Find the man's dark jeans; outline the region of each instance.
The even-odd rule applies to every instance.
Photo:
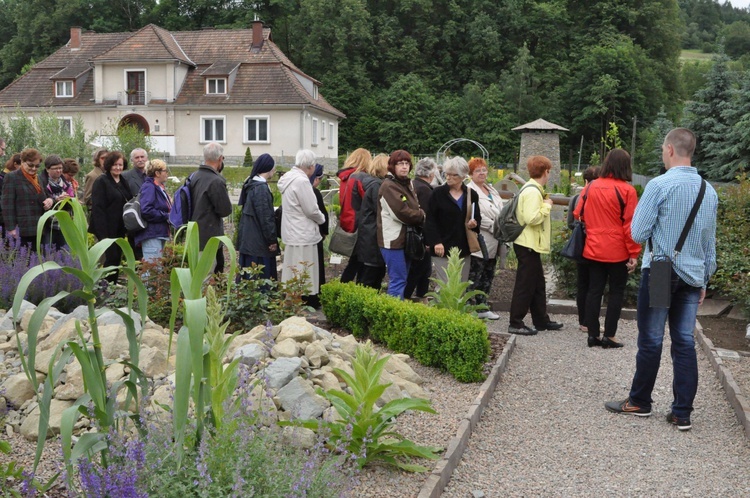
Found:
[[[693,409],[693,402],[697,391],[698,379],[697,359],[693,334],[701,292],[701,288],[689,286],[673,272],[671,286],[671,308],[649,308],[649,285],[650,269],[643,269],[639,291],[637,308],[638,338],[638,352],[636,358],[636,370],[630,393],[631,403],[644,408],[650,408],[653,401],[651,396],[659,369],[665,328],[665,323],[669,320],[671,347],[674,374],[673,387],[674,399],[671,412],[678,418],[688,418]]]

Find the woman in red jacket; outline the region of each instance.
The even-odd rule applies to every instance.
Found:
[[[624,149],[613,149],[607,154],[599,174],[599,178],[591,182],[582,193],[573,216],[580,220],[582,211],[587,235],[583,255],[589,262],[589,287],[585,307],[585,325],[588,329],[588,347],[601,346],[605,348],[621,348],[623,344],[615,340],[628,274],[634,271],[641,248],[631,237],[631,223],[637,202],[637,195],[633,186],[627,183],[633,179],[630,156]],[[599,317],[604,288],[609,280],[609,292],[603,339],[599,339],[600,329]]]

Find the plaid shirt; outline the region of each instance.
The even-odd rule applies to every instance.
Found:
[[[6,230],[12,230],[17,226],[22,237],[31,237],[36,235],[37,223],[45,211],[42,203],[48,196],[44,188],[41,193],[37,193],[33,185],[24,177],[23,173],[20,169],[9,173],[5,177],[2,190],[2,211]]]
[[[696,200],[701,183],[701,178],[694,167],[687,166],[671,167],[666,173],[649,181],[637,206],[631,226],[632,238],[639,243],[644,243],[652,236],[654,254],[658,256],[669,256],[673,258],[673,267],[676,272],[688,285],[705,288],[711,275],[716,271],[716,261],[715,238],[718,197],[712,186],[707,184],[704,198],[681,252],[677,256],[673,253],[691,210]],[[642,268],[650,268],[652,256],[647,247],[643,257]]]

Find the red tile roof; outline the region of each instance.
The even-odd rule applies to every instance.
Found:
[[[306,105],[344,118],[344,114],[332,106],[319,94],[316,100],[300,82],[296,76],[308,79],[316,85],[321,83],[304,73],[289,60],[271,39],[269,27],[263,29],[264,44],[260,50],[251,50],[253,29],[225,30],[210,29],[198,31],[170,32],[154,25],[148,25],[134,33],[120,33],[100,34],[88,32],[81,33],[81,48],[77,50],[64,46],[0,92],[0,107],[101,106],[113,103],[96,104],[93,99],[93,73],[89,73],[73,98],[55,98],[54,85],[50,78],[60,79],[60,74],[73,78],[72,73],[80,74],[82,67],[116,61],[178,61],[191,67],[174,103],[177,106],[209,106],[219,104],[229,104],[249,106],[281,104]],[[227,95],[205,95],[205,82],[206,75],[215,75],[239,64],[234,82]],[[150,103],[155,105],[164,101],[153,99]]]

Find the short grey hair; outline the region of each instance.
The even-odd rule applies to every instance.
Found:
[[[419,160],[416,165],[415,170],[415,176],[423,178],[429,178],[433,174],[437,173],[437,163],[431,157],[427,157]]]
[[[215,142],[210,142],[204,146],[203,151],[204,161],[209,162],[217,162],[223,154],[223,147],[219,144]]]
[[[462,179],[467,177],[469,172],[469,167],[467,162],[463,157],[458,156],[447,159],[443,164],[443,172],[447,174],[449,173],[458,175]]]
[[[130,154],[130,162],[133,162],[135,154],[138,152],[141,152],[145,153],[147,158],[148,158],[148,153],[145,149],[141,148],[136,148],[132,150]]]
[[[298,168],[305,169],[315,166],[316,162],[316,158],[314,152],[308,149],[302,149],[297,152],[295,159],[295,164]]]

